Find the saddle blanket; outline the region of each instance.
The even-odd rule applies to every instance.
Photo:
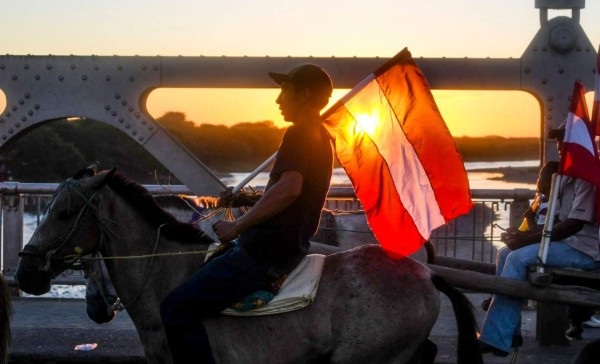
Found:
[[[231,308],[230,307],[221,312],[226,315],[237,316],[252,316],[269,315],[287,312],[303,308],[311,304],[315,298],[325,259],[325,255],[316,254],[312,254],[306,256],[292,272],[290,273],[281,286],[279,292],[266,305],[256,308],[244,311],[238,311]]]

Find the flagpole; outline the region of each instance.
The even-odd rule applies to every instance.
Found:
[[[540,244],[538,255],[538,263],[542,263],[537,268],[537,272],[544,273],[544,266],[546,262],[547,256],[552,234],[553,224],[558,196],[558,192],[562,179],[562,175],[554,173],[552,179],[549,202],[547,213],[542,234],[542,240]]]
[[[236,193],[240,191],[243,187],[253,179],[261,172],[276,158],[277,154],[277,152],[276,152],[267,159],[252,172],[246,177],[237,185],[233,188],[232,193]]]

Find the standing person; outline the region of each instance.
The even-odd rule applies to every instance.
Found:
[[[557,222],[553,227],[546,263],[548,266],[564,268],[575,268],[587,270],[600,269],[600,258],[598,234],[598,226],[596,222],[595,201],[595,186],[579,179],[563,176],[562,181],[556,192],[558,196],[559,213]],[[518,333],[521,320],[520,310],[522,299],[496,294],[492,300],[484,322],[479,340],[482,353],[492,353],[498,356],[507,356],[513,345],[513,334]],[[538,229],[531,231],[520,231],[513,227],[501,236],[509,249],[503,257],[499,256],[497,269],[501,277],[522,280],[527,280],[527,267],[536,265],[539,248],[542,237],[542,231]],[[549,138],[556,139],[558,150],[562,150],[562,143],[564,136],[564,122],[559,129],[552,129],[549,133]]]
[[[308,252],[309,240],[317,231],[322,210],[328,191],[332,172],[333,158],[332,148],[328,134],[321,124],[320,112],[327,104],[332,92],[332,82],[328,74],[317,65],[304,64],[294,68],[286,74],[269,73],[270,77],[282,88],[276,101],[285,121],[292,123],[283,136],[264,194],[246,214],[234,221],[219,221],[212,226],[220,240],[226,242],[237,239],[234,248],[204,264],[201,268],[168,295],[161,305],[161,313],[168,341],[175,363],[213,363],[214,359],[206,331],[201,320],[213,316],[248,294],[266,287],[279,277],[292,271]],[[242,198],[232,195],[230,187],[221,196],[221,204],[237,203]]]

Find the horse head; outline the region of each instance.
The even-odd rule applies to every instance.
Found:
[[[92,253],[99,248],[102,235],[98,212],[98,193],[115,174],[117,168],[97,174],[93,165],[80,171],[73,177],[61,183],[55,192],[39,224],[29,242],[19,254],[20,258],[15,276],[20,288],[25,292],[36,295],[40,295],[49,291],[51,286],[51,280],[66,269],[71,268],[76,262],[78,257]]]

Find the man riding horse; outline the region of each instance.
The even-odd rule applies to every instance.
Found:
[[[332,171],[333,156],[329,136],[321,124],[320,112],[327,104],[332,92],[332,82],[328,74],[320,67],[309,63],[295,67],[287,74],[269,73],[270,77],[282,88],[276,101],[285,120],[293,124],[286,131],[282,141],[264,194],[246,214],[234,221],[218,221],[213,228],[222,242],[235,241],[235,247],[208,262],[170,293],[161,304],[161,313],[169,344],[175,363],[195,362],[210,363],[214,361],[207,333],[202,323],[203,318],[214,316],[230,305],[248,294],[265,288],[280,277],[292,271],[305,256],[310,245],[309,240],[317,231],[321,213],[327,194]],[[222,204],[232,203],[235,199],[229,188],[222,195]]]

